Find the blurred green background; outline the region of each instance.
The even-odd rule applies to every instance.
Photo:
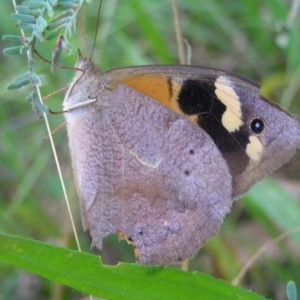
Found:
[[[262,86],[262,93],[300,116],[299,86],[300,78],[300,20],[289,18],[294,1],[210,0],[178,0],[183,36],[188,41],[192,54],[192,64],[210,66],[235,72],[259,82]],[[8,92],[5,87],[17,76],[27,71],[27,62],[25,54],[6,57],[1,52],[0,81],[1,102],[0,117],[0,230],[6,232],[76,249],[72,231],[49,141],[42,141],[47,134],[43,119],[39,118],[24,98],[30,93],[28,88]],[[189,262],[189,270],[203,272],[224,280],[232,281],[246,261],[263,245],[283,232],[300,224],[299,155],[293,161],[276,175],[276,181],[267,180],[257,185],[241,200],[235,203],[230,214],[226,219],[219,234],[210,240],[194,259]],[[178,56],[171,2],[167,0],[140,1],[136,0],[118,1],[104,0],[101,15],[93,61],[105,70],[122,67],[149,64],[178,64]],[[285,285],[292,279],[300,289],[300,233],[280,243],[263,255],[249,270],[240,285],[272,299],[285,299]],[[83,296],[72,290],[47,281],[0,262],[0,299],[79,299]],[[76,59],[76,49],[80,48],[84,55],[88,56],[93,44],[97,15],[98,1],[94,1],[85,6],[79,17],[77,33],[70,40],[74,55],[68,56],[63,52],[60,64],[73,67]],[[83,250],[99,253],[96,249],[90,249],[90,234],[82,232],[78,200],[74,187],[66,133],[64,128],[55,133],[54,138],[82,245]],[[44,84],[41,89],[44,96],[68,84],[74,75],[72,70],[57,69],[55,74],[51,74],[49,65],[36,57],[37,73],[44,75]],[[114,264],[121,260],[130,261],[130,253],[112,237],[108,237],[102,254],[104,262]],[[2,1],[0,34],[19,34],[10,16],[14,9],[10,0]],[[60,93],[48,100],[46,105],[56,111],[60,111],[64,93]],[[37,44],[38,51],[46,58],[51,59],[52,43]],[[54,128],[63,122],[63,115],[49,115],[51,127]],[[1,41],[1,50],[14,44]]]

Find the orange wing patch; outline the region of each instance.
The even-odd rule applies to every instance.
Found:
[[[178,105],[177,98],[181,85],[176,81],[171,78],[156,75],[150,74],[152,75],[147,75],[129,76],[115,81],[114,88],[119,84],[125,84],[138,91],[148,96],[157,101],[163,105],[169,108],[178,113],[182,113]]]

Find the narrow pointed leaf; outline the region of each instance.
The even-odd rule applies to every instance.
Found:
[[[118,266],[106,266],[102,264],[99,256],[83,253],[76,251],[50,245],[21,237],[0,233],[0,260],[24,269],[35,274],[42,276],[50,280],[67,285],[83,293],[106,298],[111,300],[116,299],[162,299],[167,300],[180,299],[233,300],[231,299],[248,300],[262,300],[263,298],[253,293],[231,285],[228,283],[200,273],[191,273],[182,271],[178,269],[161,267],[120,263]]]

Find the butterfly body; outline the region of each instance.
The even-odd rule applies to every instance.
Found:
[[[64,107],[76,187],[80,197],[84,228],[90,230],[94,245],[101,248],[103,238],[110,233],[118,232],[134,243],[141,263],[161,264],[166,265],[193,256],[209,237],[217,232],[225,216],[230,210],[233,200],[238,198],[256,182],[286,162],[300,145],[300,120],[262,97],[258,85],[237,75],[212,68],[184,66],[149,66],[114,70],[104,73],[90,62],[79,57],[77,67],[87,71],[83,74],[77,71],[64,101]]]

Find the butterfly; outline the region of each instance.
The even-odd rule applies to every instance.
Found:
[[[83,71],[77,71],[65,97],[63,104],[76,187],[81,201],[81,209],[84,229],[89,229],[95,247],[102,248],[102,239],[110,233],[117,233],[134,244],[137,262],[144,264],[156,264],[167,265],[194,256],[207,240],[217,233],[234,200],[238,199],[257,182],[289,160],[300,146],[300,119],[260,95],[259,85],[241,76],[217,69],[197,66],[148,66],[125,68],[104,72],[79,53],[76,68]]]

